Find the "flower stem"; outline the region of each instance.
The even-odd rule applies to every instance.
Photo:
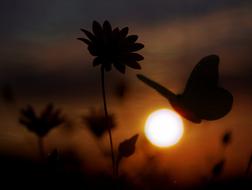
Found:
[[[104,68],[105,67],[101,66],[101,77],[102,89],[103,103],[104,107],[105,119],[106,124],[109,135],[109,137],[111,153],[112,167],[113,175],[115,175],[115,160],[113,144],[111,129],[108,123],[108,114],[106,102],[105,86],[104,73]]]
[[[43,137],[38,137],[38,146],[39,150],[40,158],[41,159],[43,160],[45,156],[44,148],[43,143]]]
[[[245,174],[246,176],[249,175],[250,170],[252,165],[252,153],[248,162],[247,169],[246,167]]]
[[[115,176],[118,177],[119,177],[119,164],[122,158],[123,157],[118,156],[120,157],[117,157],[115,165]]]

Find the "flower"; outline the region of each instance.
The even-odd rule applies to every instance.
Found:
[[[84,32],[88,39],[84,38],[77,38],[82,41],[88,45],[88,49],[91,55],[95,56],[93,62],[93,66],[102,65],[106,71],[110,71],[113,65],[116,69],[122,73],[125,73],[125,69],[126,65],[134,69],[141,69],[141,65],[137,62],[145,59],[141,55],[135,52],[143,48],[145,46],[140,43],[136,43],[138,36],[136,35],[128,35],[128,27],[122,28],[121,31],[118,27],[112,30],[111,24],[107,21],[104,22],[102,27],[97,21],[93,21],[93,33],[90,32],[84,29],[80,30]]]
[[[114,116],[115,115],[108,115],[107,119],[107,123],[108,127],[106,125],[106,117],[102,114],[99,112],[94,111],[96,110],[91,109],[89,115],[85,116],[83,116],[83,120],[84,124],[86,124],[89,129],[95,136],[99,138],[102,137],[105,132],[106,132],[108,128],[112,129],[116,127]]]
[[[231,131],[227,131],[227,133],[226,131],[222,137],[222,144],[225,146],[229,145],[231,143],[232,139],[232,132]]]
[[[44,137],[51,129],[57,126],[58,126],[64,122],[64,118],[65,117],[61,116],[61,112],[59,109],[55,109],[54,111],[54,107],[53,104],[48,104],[46,108],[42,111],[40,115],[37,115],[35,112],[33,107],[29,105],[28,104],[27,108],[21,110],[21,116],[19,120],[19,122],[23,125],[29,130],[35,133],[40,137]]]

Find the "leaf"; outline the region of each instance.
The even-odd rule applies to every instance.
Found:
[[[128,157],[134,154],[135,150],[135,145],[139,135],[137,134],[131,137],[132,138],[127,139],[124,141],[120,143],[119,147],[118,151],[119,149],[119,153],[118,157],[120,158],[121,157]]]

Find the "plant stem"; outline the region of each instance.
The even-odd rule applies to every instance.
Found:
[[[104,68],[105,67],[101,66],[101,75],[102,91],[103,101],[105,117],[105,120],[109,135],[109,137],[111,153],[112,167],[113,175],[115,175],[115,160],[113,144],[111,129],[108,123],[108,114],[106,102],[105,86],[104,73]]]
[[[43,160],[45,156],[44,148],[43,143],[43,137],[38,137],[38,146],[39,150],[40,158],[41,159]]]
[[[123,157],[118,156],[116,160],[115,167],[115,176],[118,177],[119,177],[119,164],[122,158]]]
[[[245,174],[246,176],[249,175],[250,169],[252,165],[252,153],[248,162],[247,169],[246,167]]]

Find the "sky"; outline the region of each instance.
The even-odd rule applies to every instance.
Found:
[[[240,1],[236,0],[228,1],[201,1],[197,0],[179,1],[90,1],[25,1],[1,1],[1,21],[2,25],[1,36],[1,72],[6,74],[1,74],[2,80],[19,80],[20,85],[27,86],[26,80],[39,82],[46,85],[49,83],[58,86],[69,82],[68,87],[81,81],[94,82],[94,75],[84,76],[82,70],[91,69],[90,64],[91,59],[84,46],[74,39],[83,35],[78,28],[90,28],[93,20],[102,22],[107,19],[115,26],[129,26],[133,33],[137,32],[141,41],[145,43],[144,54],[146,58],[142,69],[146,69],[151,64],[159,64],[170,61],[171,67],[182,63],[184,68],[189,64],[194,64],[202,57],[211,53],[218,53],[229,62],[229,67],[224,67],[228,75],[251,75],[251,59],[249,55],[251,48],[251,26],[250,22],[251,16],[251,1]],[[192,63],[184,63],[185,59],[192,59]],[[236,55],[228,60],[227,55]]]
[[[0,85],[9,84],[13,87],[18,102],[16,106],[19,109],[29,103],[37,105],[40,109],[46,103],[52,101],[59,105],[75,118],[87,112],[90,107],[100,108],[101,104],[99,69],[92,67],[92,58],[83,44],[75,39],[83,36],[79,28],[91,29],[92,21],[96,20],[100,22],[108,20],[115,26],[123,27],[129,25],[130,33],[139,35],[139,42],[145,43],[145,48],[140,53],[146,58],[141,62],[142,70],[138,72],[128,69],[125,76],[113,71],[106,74],[111,112],[116,113],[121,130],[115,131],[116,143],[123,136],[127,137],[136,132],[141,132],[145,118],[152,111],[161,107],[170,107],[168,102],[137,80],[135,74],[142,73],[163,84],[177,93],[181,93],[192,69],[202,57],[211,54],[218,54],[220,58],[220,83],[234,94],[234,104],[232,112],[224,118],[213,123],[204,122],[196,127],[191,122],[185,121],[186,128],[188,133],[177,149],[172,149],[173,156],[162,155],[160,159],[175,162],[177,155],[189,155],[191,161],[187,165],[175,164],[173,170],[183,180],[190,176],[191,168],[197,163],[205,164],[202,157],[213,162],[218,158],[209,155],[217,155],[219,150],[217,140],[224,131],[230,129],[234,131],[236,140],[233,144],[233,150],[229,152],[231,163],[237,167],[229,167],[230,171],[237,172],[245,163],[245,158],[250,154],[252,147],[248,145],[251,141],[252,125],[250,118],[252,98],[251,84],[252,80],[252,59],[251,55],[252,45],[252,10],[252,2],[248,0],[157,0],[153,1],[139,0],[112,0],[108,1],[90,0],[35,0],[0,0],[0,20],[1,24],[0,37]],[[28,136],[24,138],[25,132],[18,128],[18,124],[8,114],[8,109],[2,106],[1,111],[6,117],[2,125],[15,125],[14,129],[1,130],[2,145],[1,149],[5,149],[18,143],[24,144],[25,139],[32,142],[32,137]],[[127,81],[129,91],[124,101],[117,100],[112,92],[119,81]],[[197,153],[201,145],[207,147],[202,154]],[[75,135],[73,139],[80,139],[85,132]],[[184,177],[179,166],[187,168]],[[144,151],[140,150],[137,158],[141,159]],[[207,143],[201,134],[208,134]],[[138,146],[146,146],[143,139]],[[60,138],[56,131],[53,138]],[[19,140],[11,140],[13,135]],[[233,152],[241,150],[239,155]],[[176,162],[183,163],[179,158]],[[13,145],[6,145],[11,141]],[[133,126],[129,131],[128,126]],[[129,121],[124,119],[133,118]],[[13,111],[18,116],[17,111]],[[76,140],[77,144],[81,142]]]

